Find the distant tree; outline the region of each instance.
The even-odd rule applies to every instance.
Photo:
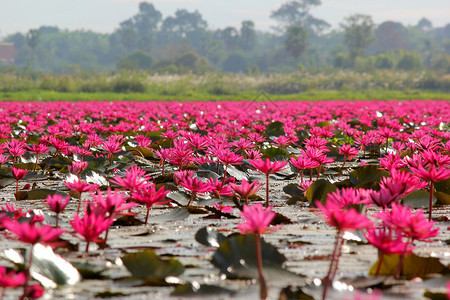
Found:
[[[175,12],[175,17],[168,17],[163,21],[162,28],[162,32],[169,32],[176,33],[180,37],[185,38],[191,33],[198,31],[205,30],[207,27],[207,22],[203,18],[201,14],[197,11],[189,12],[185,9],[180,9]]]
[[[58,27],[54,26],[42,26],[38,28],[40,35],[51,34],[58,33],[60,31]]]
[[[313,17],[309,12],[311,8],[317,6],[321,5],[321,0],[296,0],[294,1],[289,1],[283,4],[276,10],[271,13],[271,18],[275,19],[280,23],[279,30],[283,31],[287,28],[292,26],[297,25],[303,26],[306,30],[312,34],[319,34],[325,29],[329,28],[330,24],[323,20]]]
[[[407,71],[420,69],[422,66],[422,62],[418,54],[414,52],[401,51],[399,52],[400,58],[396,66],[398,70],[403,70]]]
[[[157,30],[159,24],[162,20],[162,13],[155,9],[152,3],[142,2],[139,5],[139,13],[133,17],[134,25],[137,31],[140,36],[148,36],[152,35],[155,30]]]
[[[121,69],[127,69],[136,70],[140,69],[144,70],[148,69],[152,66],[153,60],[152,56],[148,53],[144,51],[140,50],[138,50],[131,53],[131,54],[121,58],[117,63],[117,66]]]
[[[407,32],[406,28],[400,23],[391,21],[387,21],[382,23],[376,28],[374,32],[375,36],[375,49],[379,52],[385,52],[393,50],[403,49],[407,47],[407,43],[405,40],[405,36]]]
[[[119,31],[121,41],[127,50],[129,54],[135,47],[138,39],[137,32],[134,27],[132,20],[127,20],[125,21],[120,23],[120,27],[118,31]]]
[[[344,19],[344,23],[341,23],[341,26],[344,30],[344,43],[348,48],[350,57],[352,63],[356,57],[363,54],[364,49],[374,42],[374,36],[373,34],[374,24],[370,15],[355,14],[347,17]]]
[[[235,50],[237,46],[239,38],[239,34],[235,27],[227,27],[221,31],[221,37],[225,44],[228,50]]]
[[[223,63],[223,71],[233,73],[245,72],[247,67],[247,62],[244,56],[238,53],[234,53],[229,55]]]
[[[433,27],[432,22],[429,20],[425,18],[421,18],[415,27],[423,31],[428,31],[432,29]]]
[[[298,59],[304,51],[306,49],[308,34],[304,27],[297,25],[295,25],[288,28],[286,32],[286,36],[285,45],[286,51],[290,54],[296,59]]]
[[[39,44],[40,40],[40,34],[39,30],[35,29],[30,29],[25,38],[26,38],[26,41],[27,45],[31,50],[31,66],[33,67],[34,64],[35,54],[36,49]]]
[[[394,61],[392,57],[385,54],[380,54],[376,57],[375,62],[375,68],[380,69],[392,69],[394,65]]]
[[[241,23],[240,36],[240,43],[241,49],[245,51],[249,51],[253,49],[255,45],[257,37],[255,29],[255,23],[252,21],[246,20],[248,21],[244,21]]]

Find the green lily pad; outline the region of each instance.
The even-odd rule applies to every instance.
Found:
[[[450,179],[446,179],[448,180],[444,180],[437,182],[434,183],[434,187],[436,191],[445,193],[449,195],[450,195]]]
[[[130,272],[133,276],[151,278],[156,278],[161,279],[170,276],[178,276],[184,272],[184,267],[178,260],[171,258],[166,260],[161,258],[155,254],[154,250],[146,250],[141,252],[127,254],[121,258],[125,266]]]
[[[245,235],[237,234],[228,237],[222,242],[214,254],[212,260],[213,265],[220,269],[221,272],[231,278],[258,278],[255,247],[256,237],[252,235]],[[263,266],[270,266],[270,268],[284,271],[281,266],[287,259],[273,246],[261,239],[261,248],[262,252]]]
[[[197,231],[197,232],[195,236],[195,240],[201,244],[210,247],[219,247],[220,245],[226,238],[224,235],[217,231],[209,227],[204,227]]]
[[[362,183],[369,182],[371,181],[378,182],[384,177],[389,177],[389,173],[387,171],[383,170],[379,170],[377,166],[373,165],[367,165],[359,168],[350,173],[349,178],[351,183],[356,186]]]
[[[442,192],[437,192],[433,195],[436,197],[436,203],[442,205],[450,205],[450,195],[446,193]]]
[[[64,197],[69,197],[69,194],[65,192],[55,190],[47,189],[33,189],[35,190],[27,191],[19,191],[16,195],[16,199],[19,200],[37,200],[46,199],[48,195],[53,195],[58,194]]]
[[[306,197],[311,205],[314,205],[314,201],[319,200],[323,205],[326,201],[328,194],[329,193],[334,191],[337,190],[337,186],[324,179],[319,179],[309,186],[309,187],[306,192]]]
[[[444,274],[450,272],[449,268],[440,263],[439,258],[429,257],[420,257],[414,254],[404,256],[401,274],[408,279],[416,277],[424,278],[431,274]],[[400,260],[399,255],[393,254],[389,255],[384,255],[384,256],[380,270],[379,275],[384,276],[389,276],[395,274]],[[378,260],[369,270],[369,275],[375,275],[379,262]]]
[[[294,183],[292,183],[283,187],[283,191],[287,194],[291,195],[292,196],[297,196],[302,197],[304,196],[304,192],[300,190],[298,185]]]
[[[267,158],[280,160],[281,159],[287,157],[289,157],[289,152],[281,148],[277,147],[270,147],[262,150],[263,158]]]
[[[430,193],[431,192],[420,190],[413,192],[407,196],[403,198],[402,203],[404,205],[406,205],[416,209],[416,208],[420,208],[425,207],[423,208],[428,208],[429,205]],[[436,201],[436,197],[433,197],[433,203],[437,202]]]
[[[284,123],[283,123],[279,121],[275,121],[271,123],[266,127],[265,134],[270,137],[272,136],[277,137],[285,134],[284,129],[283,130]]]
[[[188,283],[177,286],[171,294],[172,296],[193,297],[199,297],[210,296],[214,298],[221,294],[226,294],[230,296],[236,293],[235,291],[218,286],[212,285],[200,285],[197,281],[192,283]]]

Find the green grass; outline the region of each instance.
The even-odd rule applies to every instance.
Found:
[[[3,101],[102,101],[114,101],[118,100],[127,101],[218,101],[232,100],[230,101],[249,100],[256,100],[260,101],[269,100],[285,100],[308,101],[333,100],[427,100],[431,99],[446,100],[450,100],[450,93],[416,90],[407,90],[403,91],[395,90],[372,90],[368,89],[363,91],[311,90],[296,94],[280,95],[269,95],[255,91],[251,91],[229,95],[216,95],[205,93],[195,92],[181,93],[173,95],[168,95],[153,93],[113,93],[109,92],[93,93],[63,92],[40,90],[35,90],[15,92],[0,92],[0,99]]]

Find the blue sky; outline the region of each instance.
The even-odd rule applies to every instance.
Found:
[[[112,32],[120,22],[136,14],[138,10],[138,3],[143,0],[0,0],[0,37],[19,31],[24,32],[42,25],[56,26],[69,29],[88,29],[99,32]],[[406,25],[415,25],[420,18],[425,17],[432,21],[436,27],[450,23],[450,0],[444,0],[333,0],[322,0],[322,5],[313,9],[311,13],[315,16],[326,20],[336,29],[345,16],[356,13],[371,14],[376,24],[388,20],[399,21]],[[228,26],[239,26],[242,20],[253,20],[258,30],[269,30],[275,23],[270,17],[270,13],[286,1],[268,0],[158,0],[151,1],[164,17],[171,15],[179,8],[185,8],[190,11],[198,10],[207,22],[210,28],[222,28]]]

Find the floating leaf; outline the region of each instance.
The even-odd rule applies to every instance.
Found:
[[[149,223],[169,222],[174,221],[181,220],[185,219],[189,217],[189,213],[186,209],[182,208],[175,208],[170,211],[170,212],[149,218]]]
[[[292,291],[291,286],[287,286],[289,287],[283,288],[280,292],[280,294],[279,299],[304,300],[314,300],[314,297],[311,296],[302,291],[302,289],[300,288],[295,289],[297,290]]]
[[[136,226],[144,224],[144,222],[138,219],[134,216],[128,215],[124,215],[116,219],[112,225],[115,226]]]
[[[248,175],[244,172],[240,170],[235,166],[233,165],[229,165],[227,169],[227,173],[231,176],[235,178],[236,180],[240,181],[244,179],[248,180]]]
[[[172,296],[193,297],[210,296],[214,298],[221,294],[226,294],[230,296],[237,292],[218,286],[212,285],[201,285],[197,282],[193,281],[195,282],[178,285],[171,294]]]
[[[349,178],[352,184],[356,186],[362,183],[369,182],[371,181],[378,182],[384,177],[389,177],[389,173],[384,170],[379,170],[377,166],[373,165],[367,165],[358,168],[352,172],[350,173]]]
[[[306,192],[306,199],[307,197],[309,203],[313,205],[314,205],[314,201],[319,200],[323,205],[326,201],[328,193],[335,191],[337,188],[337,186],[324,179],[319,179],[309,186]]]
[[[75,285],[80,281],[81,277],[77,269],[71,264],[59,255],[55,254],[50,246],[46,246],[39,244],[35,244],[33,248],[33,262],[30,271],[31,275],[46,286],[51,286],[56,287],[56,285]]]
[[[69,197],[68,193],[55,190],[47,189],[33,189],[35,190],[25,191],[19,191],[16,195],[17,200],[37,200],[46,199],[48,195],[53,195],[57,194],[62,196],[65,197]]]
[[[12,178],[3,178],[5,179],[0,179],[0,189],[1,189],[16,182],[16,180]]]
[[[448,180],[444,180],[437,182],[434,183],[434,187],[436,191],[445,193],[449,195],[450,195],[450,179],[446,179]]]
[[[243,235],[237,234],[228,237],[222,242],[214,254],[212,260],[213,265],[220,269],[221,272],[225,274],[230,278],[256,278],[257,274],[257,264],[255,256],[255,236],[251,235]],[[271,267],[282,270],[281,266],[287,259],[273,246],[261,239],[261,247],[262,251],[263,265],[271,265]]]
[[[291,195],[292,196],[297,196],[302,197],[304,196],[304,192],[301,190],[300,190],[298,185],[294,183],[292,183],[283,187],[283,191],[287,194]]]
[[[224,235],[209,227],[204,227],[197,231],[197,232],[195,236],[195,240],[201,244],[210,247],[219,247],[221,242],[222,243],[225,239],[226,238]]]
[[[173,191],[175,192],[169,192],[166,197],[172,200],[179,205],[185,206],[188,204],[190,197],[190,196],[183,192],[177,191]]]
[[[420,190],[413,192],[402,199],[402,204],[405,205],[409,206],[415,209],[425,207],[423,208],[428,208],[429,205],[430,193],[431,192]],[[433,198],[433,203],[437,202],[435,197],[433,197]]]
[[[285,134],[284,129],[283,130],[284,123],[283,123],[279,121],[275,121],[267,125],[265,133],[267,136],[272,137],[272,136],[277,137]]]
[[[184,272],[184,267],[178,260],[171,258],[166,260],[161,258],[155,254],[154,250],[146,250],[141,252],[127,254],[121,258],[125,266],[130,272],[133,276],[151,278],[155,278],[162,279],[169,276],[178,276]]]
[[[436,197],[436,203],[442,205],[450,205],[450,195],[446,193],[442,192],[435,192],[434,196]]]
[[[404,256],[402,268],[402,275],[409,279],[416,277],[426,278],[425,277],[430,274],[448,273],[450,272],[449,268],[440,263],[439,258],[429,257],[420,257],[414,254]],[[384,256],[380,270],[379,275],[385,276],[394,275],[397,269],[400,260],[398,255],[393,254],[389,255],[384,255]],[[379,261],[378,261],[370,268],[369,275],[374,275],[378,266]]]
[[[109,290],[105,290],[107,291],[100,292],[95,294],[94,297],[97,298],[107,298],[118,297],[127,296],[130,294],[125,294],[121,292],[113,292]]]
[[[103,279],[107,276],[101,274],[107,270],[103,266],[98,264],[92,264],[86,261],[87,262],[73,262],[73,265],[78,271],[81,275],[83,279]]]
[[[270,147],[262,150],[263,158],[271,158],[269,159],[284,158],[289,157],[289,153],[285,150],[281,148],[277,147]]]
[[[293,222],[287,217],[279,213],[276,213],[274,218],[271,223],[271,225],[289,224],[293,224]]]

